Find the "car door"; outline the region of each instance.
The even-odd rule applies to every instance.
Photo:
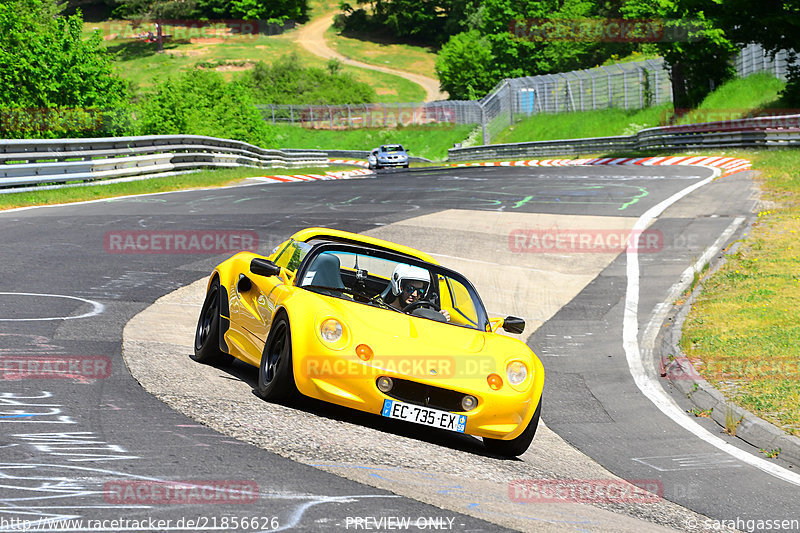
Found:
[[[285,272],[294,272],[310,246],[305,243],[292,241],[276,258],[275,263],[285,269],[280,275],[267,277],[254,274],[247,267],[243,267],[231,299],[231,328],[237,341],[241,344],[243,355],[250,364],[258,365],[269,332],[277,298],[284,295],[291,280]]]

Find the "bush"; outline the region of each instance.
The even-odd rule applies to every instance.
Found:
[[[154,89],[145,95],[137,110],[136,133],[140,135],[173,134],[195,134],[240,140],[264,147],[274,143],[274,131],[262,118],[254,106],[248,88],[239,83],[226,83],[219,73],[196,69],[157,83]]]
[[[344,104],[369,103],[378,100],[375,91],[367,84],[357,81],[349,74],[340,72],[340,65],[336,63],[329,63],[326,69],[303,67],[298,57],[294,54],[284,57],[271,66],[262,62],[257,63],[254,69],[244,74],[241,80],[250,90],[254,101],[260,104]]]

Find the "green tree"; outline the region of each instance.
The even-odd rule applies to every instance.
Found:
[[[355,31],[369,31],[381,26],[398,37],[409,38],[433,44],[445,41],[449,34],[441,30],[452,25],[448,23],[453,14],[454,0],[356,0],[355,5],[343,0],[339,5],[346,15],[338,24],[346,30]]]
[[[767,51],[774,53],[781,50],[800,51],[800,2],[787,0],[762,2],[754,2],[747,0],[727,0],[723,2],[717,0],[708,7],[710,14],[716,18],[730,40],[741,46],[751,43],[761,44]],[[800,106],[800,66],[795,58],[795,65],[790,69],[786,88],[782,95],[786,105]]]
[[[676,109],[687,109],[697,106],[708,93],[734,75],[732,59],[737,51],[735,44],[728,38],[719,18],[713,12],[713,5],[703,0],[660,0],[656,2],[649,0],[628,0],[621,10],[628,18],[652,18],[657,17],[665,20],[668,31],[676,30],[677,35],[685,34],[687,39],[674,42],[660,42],[655,45],[669,66],[673,93],[673,104]]]
[[[308,19],[308,7],[307,0],[232,0],[230,3],[230,11],[232,16],[246,20],[256,20],[281,21],[289,19],[302,22]]]
[[[82,36],[82,20],[79,14],[68,17],[61,16],[59,7],[54,0],[8,0],[0,5],[0,103],[6,110],[14,108],[14,127],[0,126],[4,135],[45,136],[98,133],[94,129],[104,127],[97,122],[90,130],[82,126],[80,116],[93,121],[90,115],[121,108],[128,102],[127,85],[114,74],[111,59],[102,46],[101,36],[97,32],[85,41]],[[60,119],[68,115],[78,122],[74,125]],[[25,125],[25,112],[20,110],[29,110],[30,124]],[[80,131],[70,131],[71,126],[80,126]]]
[[[482,37],[478,31],[473,29],[453,36],[442,48],[436,59],[436,72],[440,82],[440,89],[449,93],[451,99],[458,100],[473,99],[479,97],[487,92],[492,88],[499,73],[495,70],[495,59],[492,53],[489,41],[486,37]]]
[[[512,21],[532,18],[546,20],[567,19],[571,20],[585,18],[601,13],[601,7],[593,1],[585,0],[536,1],[530,0],[485,0],[478,5],[464,5],[466,31],[453,37],[442,47],[437,64],[437,70],[442,88],[446,87],[452,98],[463,98],[470,94],[481,96],[504,78],[560,72],[583,68],[602,62],[613,53],[628,52],[633,49],[632,45],[563,39],[533,40],[524,35],[517,36],[511,32]],[[475,63],[471,64],[472,54],[478,54]],[[452,68],[447,66],[448,61],[459,66]]]

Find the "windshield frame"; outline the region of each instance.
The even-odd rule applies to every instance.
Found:
[[[475,328],[470,327],[466,329],[473,329],[486,332],[489,325],[489,318],[484,305],[478,292],[469,280],[461,274],[443,266],[421,260],[409,255],[382,249],[374,248],[363,245],[359,246],[347,243],[327,241],[315,244],[306,254],[297,270],[294,280],[294,286],[301,288],[300,282],[305,278],[307,270],[317,256],[327,251],[340,251],[392,261],[411,265],[426,269],[436,276],[441,275],[461,283],[472,295],[478,320]]]
[[[404,149],[403,145],[397,144],[391,145],[383,145],[379,148],[381,153],[405,153],[405,149]]]

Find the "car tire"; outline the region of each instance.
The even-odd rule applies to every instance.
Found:
[[[234,358],[220,349],[220,297],[221,293],[219,279],[215,278],[209,287],[198,320],[195,338],[194,351],[190,358],[200,363],[217,366],[229,364]]]
[[[525,430],[516,438],[509,440],[505,440],[493,439],[484,437],[483,440],[484,447],[490,454],[510,458],[514,458],[523,454],[529,447],[535,435],[538,425],[540,417],[542,400],[541,399],[531,420]]]
[[[404,167],[405,168],[409,168],[409,164],[405,164]]]
[[[276,401],[290,398],[298,394],[294,379],[292,363],[291,331],[288,318],[282,314],[273,324],[262,354],[259,370],[257,388],[258,395],[265,400]]]

